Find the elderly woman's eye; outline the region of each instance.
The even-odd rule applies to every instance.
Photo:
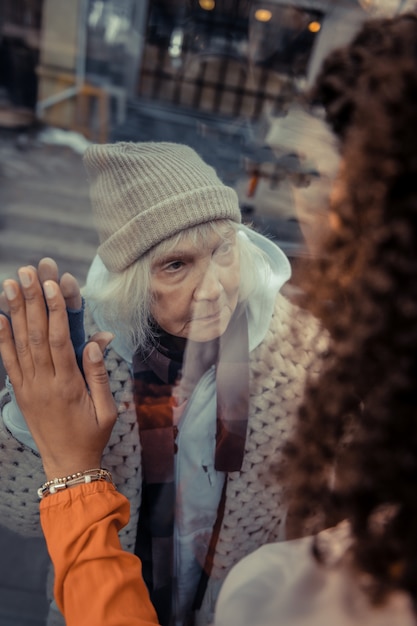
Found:
[[[224,255],[227,254],[232,250],[233,246],[234,245],[230,242],[224,242],[216,251],[217,255],[218,254]]]
[[[174,261],[169,263],[165,266],[165,269],[168,271],[176,271],[180,269],[184,264],[182,261]]]

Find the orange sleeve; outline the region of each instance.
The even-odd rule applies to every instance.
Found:
[[[66,626],[146,626],[158,624],[157,616],[149,597],[148,591],[142,578],[141,562],[137,557],[123,550],[117,533],[128,521],[130,512],[129,501],[108,482],[98,481],[66,489],[43,499],[40,504],[41,523],[55,571],[55,582],[54,589],[55,599],[66,620]]]

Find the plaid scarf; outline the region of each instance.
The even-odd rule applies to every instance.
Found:
[[[134,390],[142,452],[143,481],[142,486],[142,498],[135,551],[142,561],[142,571],[161,624],[167,626],[172,622],[173,550],[173,535],[175,515],[175,499],[174,456],[176,452],[175,440],[177,431],[173,418],[173,408],[188,397],[202,376],[212,365],[216,365],[216,390],[217,400],[215,470],[227,472],[240,470],[243,459],[247,425],[249,393],[248,340],[246,314],[236,312],[224,335],[219,339],[203,344],[171,336],[158,329],[158,345],[145,353],[137,352],[133,358]],[[224,505],[222,498],[209,550],[198,590],[198,596],[202,599],[210,572]]]

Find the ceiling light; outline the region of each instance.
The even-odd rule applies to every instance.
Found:
[[[317,21],[313,21],[308,24],[308,30],[313,33],[315,33],[319,32],[321,28],[321,24]]]
[[[270,21],[272,17],[272,13],[270,10],[266,9],[257,9],[255,12],[254,16],[256,20],[262,22],[266,22]]]
[[[199,4],[202,9],[205,10],[210,11],[214,9],[215,7],[215,0],[199,0]]]

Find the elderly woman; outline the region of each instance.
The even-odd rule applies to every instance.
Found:
[[[91,146],[84,155],[100,242],[83,294],[86,302],[85,329],[89,338],[100,331],[110,331],[114,338],[104,360],[119,415],[101,463],[111,472],[117,488],[131,500],[131,518],[122,535],[123,546],[141,557],[144,577],[161,624],[210,623],[219,589],[232,564],[265,542],[285,538],[286,510],[283,499],[288,480],[277,482],[270,479],[270,465],[278,459],[290,431],[307,372],[313,368],[317,358],[311,347],[318,330],[317,323],[278,293],[290,274],[289,262],[276,245],[243,225],[235,192],[221,182],[214,171],[188,146],[165,143],[123,143]],[[1,475],[3,499],[0,505],[2,520],[25,534],[38,532],[34,482],[39,480],[42,465],[32,452],[34,448],[12,400],[3,407],[2,460],[12,471]],[[10,479],[26,494],[23,499],[10,492]],[[289,330],[295,319],[298,330],[296,335]]]

